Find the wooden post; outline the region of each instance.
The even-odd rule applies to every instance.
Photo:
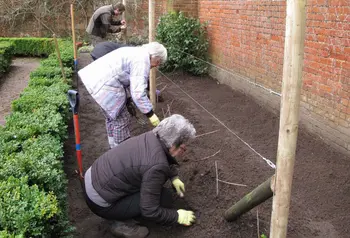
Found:
[[[270,233],[270,238],[281,238],[286,237],[290,202],[291,191],[294,168],[295,156],[298,128],[300,96],[302,81],[302,75],[304,48],[306,17],[305,7],[306,5],[306,0],[288,0],[287,5],[284,57],[282,89],[281,105],[280,120],[279,135],[277,155],[277,165],[275,183],[275,191],[273,199]]]
[[[155,26],[155,0],[149,0],[149,42],[153,42],[155,39],[155,30],[154,32]],[[150,99],[152,103],[153,107],[153,110],[155,110],[156,106],[156,73],[155,69],[151,69],[150,74]]]
[[[77,58],[76,40],[75,33],[75,28],[74,13],[74,6],[72,3],[70,8],[71,12],[71,24],[72,32],[72,36],[74,51],[74,60],[78,59]]]
[[[72,36],[72,37],[74,53],[74,71],[76,75],[77,73],[77,49],[76,44],[75,29],[74,12],[74,5],[72,4],[70,5],[71,19]],[[76,80],[76,86],[78,89],[78,78],[75,74]]]
[[[61,70],[62,74],[62,76],[65,83],[66,81],[66,79],[64,69],[61,58],[59,47],[56,36],[57,35],[53,34],[54,41],[57,55]]]
[[[235,220],[240,216],[245,213],[249,211],[258,205],[264,202],[273,196],[272,187],[273,176],[267,180],[252,191],[246,195],[239,201],[227,210],[225,211],[224,216],[225,219],[230,222]]]
[[[127,30],[129,29],[125,28],[123,30],[123,38],[125,39],[123,39],[126,45],[128,43]],[[126,11],[124,11],[122,18],[122,19],[126,21]],[[126,7],[126,0],[122,0],[124,1],[122,2],[125,7]]]

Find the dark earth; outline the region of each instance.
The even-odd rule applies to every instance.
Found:
[[[273,175],[274,170],[264,161],[177,87],[164,77],[160,76],[157,81],[159,90],[167,85],[162,94],[164,101],[157,104],[157,115],[162,117],[169,107],[172,114],[182,114],[196,126],[197,135],[218,130],[214,133],[199,137],[189,144],[187,153],[180,161],[180,175],[186,186],[185,199],[177,199],[174,206],[193,209],[198,217],[198,223],[190,227],[175,225],[171,227],[164,227],[150,223],[146,224],[150,230],[150,237],[216,237],[220,238],[231,237],[245,238],[258,237],[258,233],[268,235],[272,203],[271,199],[244,215],[235,222],[228,223],[223,218],[224,211],[257,186]],[[329,238],[342,237],[350,237],[350,159],[326,144],[317,136],[309,133],[301,127],[299,131],[291,204],[287,237],[325,237]],[[209,77],[198,78],[181,73],[167,75],[172,80],[241,138],[263,156],[275,162],[278,136],[279,116],[269,111],[250,97],[221,84]],[[70,220],[76,228],[75,237],[113,237],[109,230],[109,222],[93,214],[85,204],[79,179],[75,173],[76,163],[73,126],[69,126],[70,137],[65,146],[66,170],[69,180],[69,210]],[[108,145],[103,115],[98,106],[89,95],[83,85],[79,83],[81,102],[79,115],[83,161],[85,170],[101,155],[108,150]],[[219,179],[230,182],[248,185],[244,187],[220,183],[218,197],[216,193],[216,182],[215,161],[217,161]],[[132,134],[136,135],[151,129],[149,125],[143,127],[133,119]],[[91,61],[89,54],[81,54],[78,62],[80,69]],[[215,156],[200,160],[214,154],[220,150]]]

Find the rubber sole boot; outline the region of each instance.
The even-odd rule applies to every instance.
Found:
[[[111,226],[111,232],[115,237],[122,238],[145,238],[149,233],[149,231],[147,227],[141,226],[134,223],[136,222],[127,222],[115,221]]]

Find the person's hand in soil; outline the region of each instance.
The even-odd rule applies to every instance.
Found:
[[[196,219],[195,215],[193,211],[189,211],[181,209],[180,209],[177,211],[178,215],[178,223],[185,226],[189,226],[193,224],[194,223]]]
[[[185,187],[184,183],[177,177],[176,178],[172,180],[172,183],[174,187],[175,188],[177,193],[180,197],[184,197]]]

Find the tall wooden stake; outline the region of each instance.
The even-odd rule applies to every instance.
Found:
[[[62,74],[62,76],[65,83],[66,81],[65,73],[61,58],[59,47],[56,36],[54,33],[53,35],[55,46],[56,51],[57,55],[61,70]]]
[[[300,96],[302,81],[302,75],[306,18],[306,14],[305,10],[306,0],[291,0],[286,1],[287,7],[287,11],[285,37],[284,62],[283,71],[282,92],[281,105],[279,135],[277,157],[277,166],[275,182],[275,191],[273,199],[270,233],[270,238],[282,238],[286,237],[289,212],[291,191],[294,168],[295,156],[298,128]]]
[[[70,5],[71,19],[72,36],[72,37],[74,53],[74,69],[76,75],[77,72],[77,49],[76,44],[75,29],[74,12],[74,5],[72,4]],[[76,78],[76,86],[78,89],[78,78],[79,77],[75,76]]]
[[[75,27],[74,12],[74,6],[72,3],[70,7],[71,15],[71,24],[72,32],[72,36],[74,51],[74,60],[78,59],[77,58],[76,40],[75,33]]]
[[[149,42],[153,42],[155,39],[155,31],[154,33],[155,25],[155,0],[149,0]],[[153,106],[153,110],[155,110],[156,106],[156,73],[155,69],[151,69],[150,74],[150,99],[152,103]]]

